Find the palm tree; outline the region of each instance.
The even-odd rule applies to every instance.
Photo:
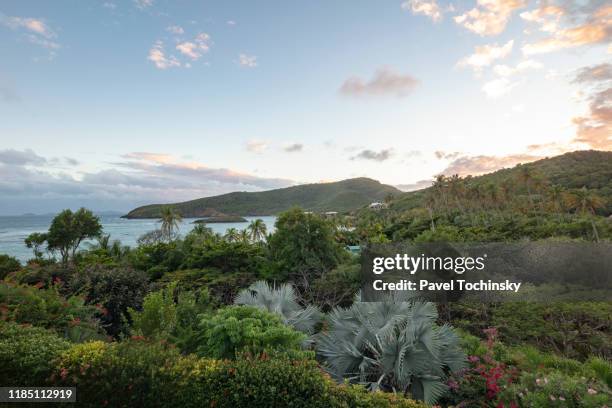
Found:
[[[317,347],[317,354],[323,361],[330,374],[340,381],[347,380],[368,385],[371,390],[381,389],[411,395],[432,405],[448,388],[445,384],[448,373],[457,371],[465,367],[465,355],[461,350],[459,337],[449,325],[436,326],[437,313],[436,304],[412,299],[403,294],[387,295],[381,302],[362,302],[358,300],[348,309],[336,308],[328,315],[329,329],[318,336]]]
[[[248,231],[250,235],[250,239],[254,242],[258,242],[264,240],[266,236],[267,228],[264,222],[260,219],[256,219],[250,223],[248,227]]]
[[[224,236],[225,240],[229,242],[236,242],[240,241],[240,234],[236,228],[229,228],[226,232]]]
[[[248,230],[247,229],[243,229],[238,232],[238,239],[240,242],[247,243],[251,241],[250,235]]]
[[[170,206],[165,206],[161,208],[161,216],[159,221],[161,222],[161,233],[163,238],[168,241],[171,241],[174,236],[178,233],[179,228],[179,224],[182,220],[181,215],[177,212]]]
[[[302,309],[297,300],[297,296],[292,285],[288,284],[282,284],[277,287],[272,286],[264,281],[257,281],[248,288],[240,291],[235,299],[234,303],[238,305],[243,305],[254,306],[276,314],[280,316],[284,323],[305,334],[312,335],[316,325],[322,317],[320,312],[315,306],[309,305]]]
[[[522,166],[518,176],[521,181],[525,184],[527,190],[528,196],[529,201],[533,211],[535,211],[535,206],[533,200],[531,188],[531,184],[533,183],[535,176],[533,171],[530,167],[526,166]]]
[[[582,189],[572,191],[569,197],[568,202],[571,208],[584,215],[588,213],[595,214],[596,209],[602,208],[604,204],[602,199],[584,186]]]
[[[556,184],[551,186],[548,190],[548,195],[553,211],[559,213],[563,211],[564,207],[564,188],[561,186]]]

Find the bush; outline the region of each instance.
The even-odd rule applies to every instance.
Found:
[[[61,353],[69,348],[69,343],[54,333],[45,329],[11,323],[0,322],[0,385],[5,386],[43,386],[53,371],[53,364],[55,360]]]
[[[76,296],[65,298],[60,295],[59,290],[61,285],[57,283],[48,288],[42,288],[41,284],[36,286],[22,285],[10,282],[0,282],[0,319],[7,321],[28,324],[54,330],[59,335],[77,341],[100,337],[101,331],[98,320],[94,317],[98,311],[95,307],[85,305],[83,298]]]
[[[88,303],[101,305],[103,309],[99,316],[108,334],[116,338],[129,335],[131,318],[127,309],[131,308],[137,310],[141,309],[143,299],[150,287],[145,272],[123,267],[113,268],[98,266],[89,268],[76,275],[70,283],[72,290],[84,293]]]
[[[185,353],[194,352],[197,347],[198,326],[200,321],[199,315],[210,310],[210,305],[208,293],[205,289],[197,293],[189,292],[181,292],[176,289],[177,283],[173,282],[163,289],[149,294],[144,298],[142,311],[128,309],[133,321],[133,333],[153,339],[170,341],[176,345]]]
[[[502,341],[508,345],[530,344],[542,350],[555,352],[571,358],[585,360],[593,355],[600,355],[607,359],[612,357],[612,306],[611,302],[562,302],[556,303],[506,302],[496,305],[465,303],[453,305],[454,324],[467,330],[476,335],[480,335],[483,329],[490,327],[497,327]]]
[[[566,375],[559,372],[554,372],[546,374],[539,372],[524,372],[521,377],[519,382],[507,389],[505,399],[514,400],[515,407],[544,408],[552,407],[583,408],[599,408],[607,406],[612,400],[612,393],[606,385],[593,379],[583,377]]]
[[[160,373],[170,369],[178,358],[178,351],[159,342],[150,342],[134,339],[116,343],[92,342],[73,346],[60,356],[53,378],[55,386],[75,386],[79,389],[77,397],[81,406],[144,407],[173,406],[163,405],[163,401],[167,402],[174,396],[174,391],[167,395],[163,395],[163,386],[159,382]]]
[[[196,269],[181,270],[165,274],[158,284],[167,284],[177,281],[179,289],[189,291],[196,291],[202,289],[206,289],[210,296],[210,301],[215,305],[231,305],[240,290],[249,286],[257,279],[255,274],[247,272],[224,272],[218,269],[212,268]]]
[[[306,339],[304,335],[284,325],[279,316],[255,307],[243,306],[233,306],[220,309],[213,316],[204,316],[201,322],[197,351],[199,355],[215,358],[235,358],[236,354],[242,352],[248,352],[256,354],[266,351],[284,351],[299,350],[301,342]]]
[[[9,273],[17,271],[21,268],[20,262],[15,258],[4,254],[0,254],[0,280],[5,278]]]
[[[272,408],[276,407],[365,408],[425,408],[425,406],[403,398],[379,393],[368,393],[362,387],[338,386],[321,371],[315,361],[301,357],[273,356],[245,357],[239,361],[201,359],[193,355],[182,357],[171,347],[139,340],[131,340],[120,343],[108,344],[96,342],[75,346],[62,355],[55,373],[55,385],[78,386],[79,406],[90,407],[108,406],[117,407],[161,407]]]
[[[450,391],[441,402],[450,405],[492,407],[504,406],[509,407],[597,407],[606,406],[602,402],[611,397],[608,383],[612,378],[612,366],[609,361],[594,357],[585,363],[538,350],[531,346],[507,347],[495,339],[496,331],[492,329],[487,331],[489,338],[486,343],[469,334],[462,335],[464,349],[469,355],[470,367],[449,380]]]

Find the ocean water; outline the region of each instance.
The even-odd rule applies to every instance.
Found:
[[[0,254],[8,254],[24,262],[32,257],[32,251],[24,245],[24,239],[33,232],[47,232],[54,215],[24,215],[22,216],[0,216]],[[99,215],[103,229],[103,234],[111,234],[111,241],[118,240],[124,245],[135,246],[138,238],[145,233],[159,228],[159,222],[154,219],[139,219],[133,220],[123,219],[118,215]],[[243,229],[247,227],[250,221],[261,218],[267,226],[269,232],[273,231],[276,217],[272,216],[263,216],[261,217],[244,217],[249,222],[238,223],[213,223],[206,225],[214,231],[223,234],[229,228]],[[194,228],[193,219],[184,219],[179,228],[179,234],[184,235]],[[81,243],[81,248],[87,248],[88,242]]]

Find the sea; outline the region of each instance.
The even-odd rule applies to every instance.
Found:
[[[46,232],[50,225],[54,214],[43,215],[0,216],[0,254],[8,254],[23,262],[33,257],[32,250],[25,246],[24,239],[33,232]],[[111,241],[118,240],[124,245],[135,247],[137,239],[145,233],[160,228],[160,222],[155,219],[127,219],[121,218],[121,214],[98,214],[102,225],[104,234],[110,234]],[[276,216],[247,217],[248,222],[230,223],[211,223],[206,225],[214,231],[223,234],[230,228],[243,229],[247,227],[251,221],[259,218],[263,220],[269,232],[273,232]],[[186,218],[179,224],[179,234],[183,236],[193,229],[196,224],[192,224],[197,218]],[[87,241],[82,243],[80,248],[85,248],[93,243]]]

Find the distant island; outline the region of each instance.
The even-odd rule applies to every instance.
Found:
[[[248,220],[240,216],[223,215],[221,216],[216,216],[200,219],[193,221],[193,224],[197,224],[218,223],[239,223],[248,222]]]
[[[203,218],[233,216],[257,216],[274,215],[297,206],[307,211],[322,212],[344,212],[356,210],[374,202],[379,202],[390,196],[398,196],[403,193],[394,187],[369,178],[354,178],[336,182],[299,185],[291,187],[260,192],[235,192],[211,197],[207,197],[179,203],[168,204],[184,218]],[[132,219],[147,218],[159,218],[163,204],[153,204],[136,208],[122,217]]]

